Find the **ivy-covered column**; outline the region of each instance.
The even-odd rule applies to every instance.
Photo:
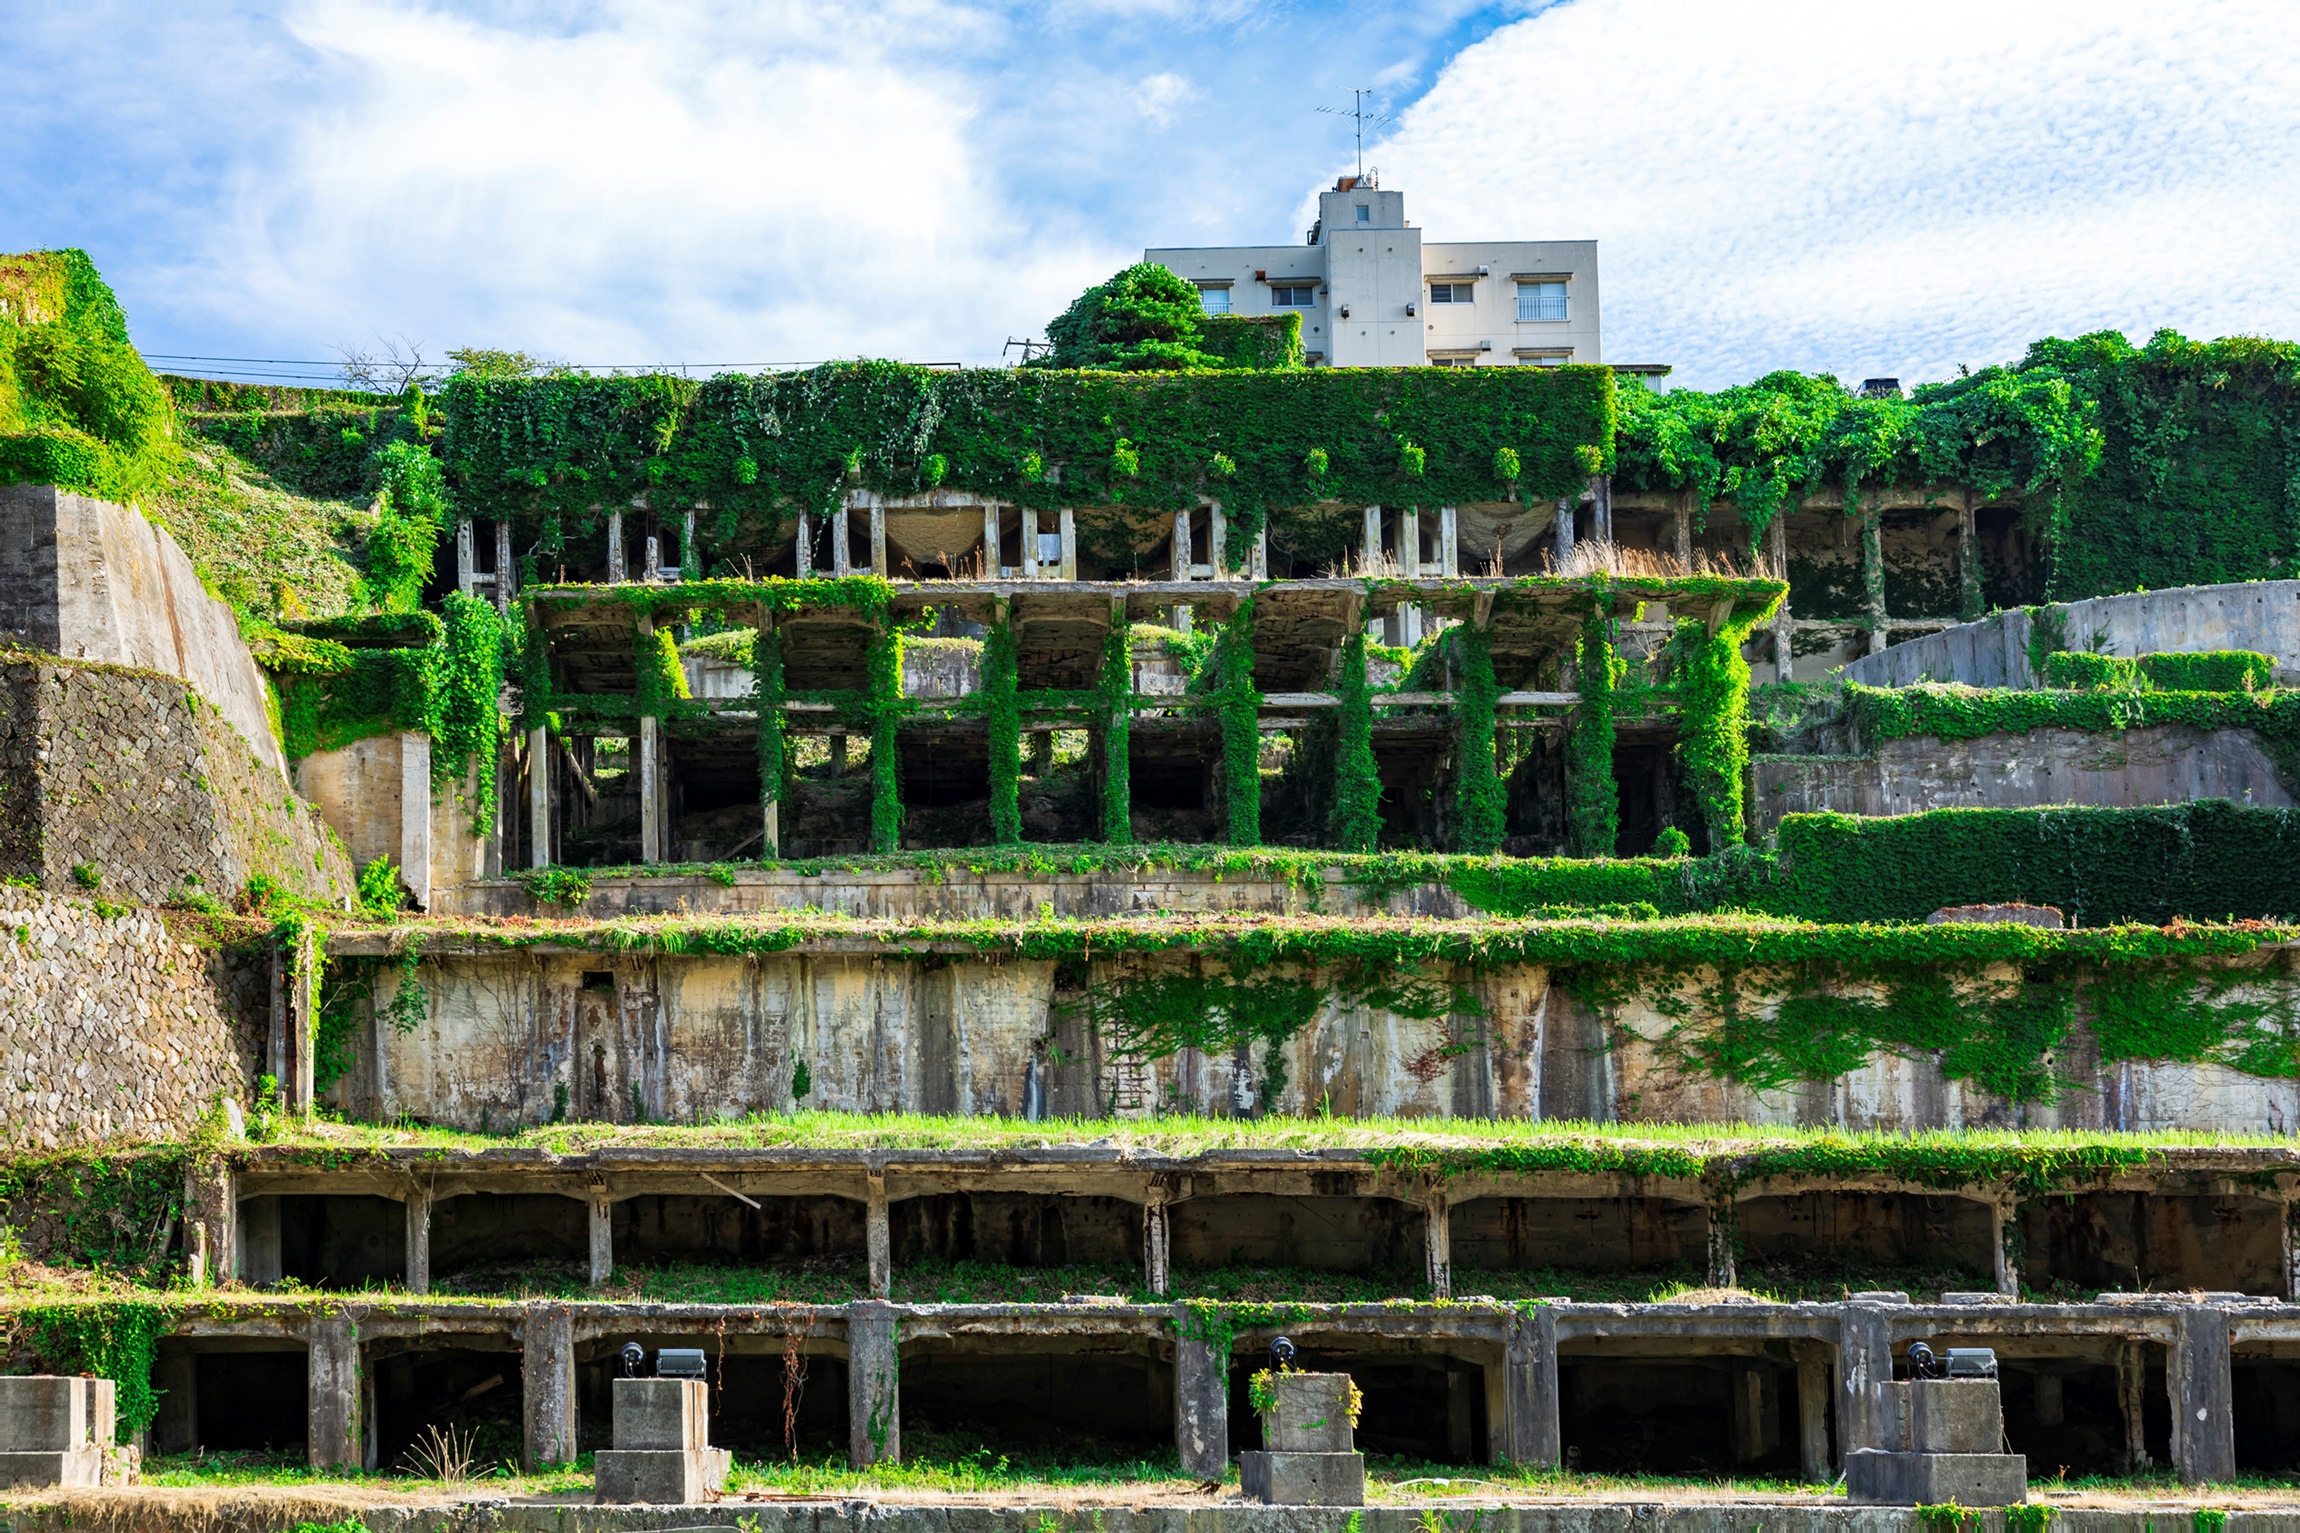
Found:
[[[1380,783],[1372,743],[1372,718],[1365,637],[1361,625],[1345,640],[1337,686],[1336,784],[1331,817],[1333,838],[1338,849],[1357,853],[1376,850],[1380,828]]]
[[[1480,592],[1472,622],[1459,628],[1456,641],[1461,668],[1455,703],[1458,763],[1458,851],[1472,855],[1491,855],[1500,849],[1505,827],[1505,793],[1495,767],[1495,712],[1498,695],[1491,655],[1490,614],[1491,592]]]
[[[902,814],[900,797],[898,727],[902,706],[901,683],[901,636],[881,610],[879,628],[871,641],[867,659],[868,691],[867,704],[871,742],[873,851],[884,854],[899,850]]]
[[[1109,844],[1128,844],[1132,840],[1130,794],[1130,727],[1133,692],[1133,673],[1130,629],[1124,597],[1115,595],[1110,602],[1110,618],[1105,640],[1100,686],[1103,721],[1103,775],[1102,798],[1103,840]]]
[[[1019,809],[1020,750],[1018,693],[1018,662],[1006,597],[995,598],[992,622],[988,626],[981,653],[981,689],[988,731],[989,812],[994,845],[1017,845],[1023,840]]]
[[[1622,672],[1613,641],[1610,595],[1600,590],[1576,647],[1577,685],[1581,701],[1572,718],[1567,743],[1568,838],[1574,855],[1586,857],[1612,857],[1618,841],[1619,801],[1613,766],[1615,743],[1614,690]]]
[[[762,607],[758,619],[753,659],[755,705],[757,712],[757,753],[763,823],[762,859],[773,860],[781,857],[780,810],[785,791],[787,751],[784,678],[779,633],[775,630],[773,612]]]
[[[1985,616],[1986,608],[1980,552],[1977,536],[1977,522],[1974,491],[1968,486],[1962,493],[1958,537],[1958,567],[1960,587],[1960,618],[1969,623]]]
[[[1742,652],[1742,642],[1761,614],[1750,613],[1735,621],[1728,614],[1713,632],[1703,620],[1685,619],[1678,625],[1676,686],[1679,715],[1678,755],[1685,778],[1703,817],[1711,853],[1745,840],[1744,781],[1747,764],[1746,715],[1751,672]]]
[[[1260,845],[1260,746],[1259,713],[1262,700],[1253,677],[1253,598],[1243,600],[1225,628],[1222,644],[1223,679],[1217,702],[1223,738],[1227,839],[1232,846]]]
[[[1868,653],[1877,654],[1887,647],[1887,611],[1884,567],[1881,546],[1881,515],[1876,492],[1860,496],[1860,532],[1862,567],[1868,634]]]

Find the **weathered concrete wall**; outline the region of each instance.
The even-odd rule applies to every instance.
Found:
[[[2236,649],[2250,650],[2275,656],[2281,672],[2300,672],[2300,581],[2265,581],[2181,588],[2089,599],[2058,608],[2067,647],[2125,657],[2151,653]],[[1928,680],[1997,687],[2030,688],[2040,684],[2028,665],[2032,622],[2027,610],[2010,610],[1975,623],[1898,644],[1844,666],[1839,678],[1874,686],[1902,686]]]
[[[267,719],[265,681],[242,640],[231,609],[206,593],[189,560],[166,531],[134,510],[45,485],[0,485],[0,631],[17,644],[73,658],[157,671],[187,681],[243,736],[249,749],[278,776],[285,777],[285,762]]]
[[[2251,731],[2163,724],[2110,734],[2053,728],[1955,742],[1927,736],[1884,742],[1871,755],[1815,757],[1769,756],[1754,760],[1751,816],[1759,832],[1772,831],[1787,814],[1826,811],[1873,817],[1902,815],[1942,807],[2026,807],[2067,804],[2118,807],[2184,803],[2208,797],[2282,808],[2295,803]]]
[[[560,1104],[576,1119],[694,1122],[798,1106],[838,1111],[1131,1116],[1162,1110],[1670,1122],[1750,1122],[1896,1130],[2025,1126],[2291,1133],[2300,1130],[2300,1082],[2249,1077],[2221,1065],[2129,1062],[2103,1067],[2081,1020],[2051,1061],[2068,1084],[2054,1104],[2016,1104],[1946,1075],[1936,1057],[1880,1054],[1832,1081],[1762,1091],[1701,1073],[1684,1063],[1683,1041],[1710,1023],[1715,974],[1690,975],[1672,992],[1634,996],[1605,1019],[1553,982],[1544,968],[1518,966],[1464,979],[1482,1012],[1422,1021],[1333,997],[1283,1045],[1132,1060],[1092,1019],[1084,995],[1110,996],[1147,974],[1182,972],[1189,960],[1096,959],[1077,989],[1061,989],[1050,963],[846,953],[791,953],[755,958],[540,954],[438,958],[421,966],[430,1020],[405,1036],[378,1028],[338,1101],[359,1115],[498,1129],[542,1121]],[[2235,996],[2292,1005],[2300,988],[2271,953]],[[1747,1016],[1765,1016],[1781,1002],[1745,976],[1739,1004]],[[807,1095],[792,1096],[802,1062]]]
[[[317,752],[296,764],[295,786],[343,843],[353,864],[361,867],[379,856],[390,856],[417,907],[437,912],[469,911],[465,891],[487,872],[490,839],[473,834],[475,773],[467,773],[461,788],[435,793],[431,780],[432,742],[422,733],[405,732],[362,739],[337,750]],[[517,883],[500,886],[525,893]]]
[[[0,1145],[26,1149],[187,1136],[220,1095],[247,1102],[268,1028],[271,983],[269,956],[208,950],[172,936],[157,916],[144,910],[105,918],[89,902],[0,887],[0,1072]]]
[[[350,894],[352,871],[343,850],[315,814],[269,766],[252,754],[242,733],[180,681],[161,675],[20,656],[0,668],[0,871],[57,893],[76,892],[75,866],[93,869],[105,895],[156,905],[189,880],[228,900],[258,872],[305,896],[336,903]]]

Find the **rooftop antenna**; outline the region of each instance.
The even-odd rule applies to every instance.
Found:
[[[1369,127],[1377,127],[1395,120],[1389,116],[1376,114],[1369,105],[1375,92],[1370,88],[1353,88],[1353,107],[1347,111],[1335,106],[1319,107],[1315,109],[1320,113],[1347,117],[1353,120],[1356,148],[1357,177],[1362,181],[1366,174],[1363,153],[1364,134]]]
[[[1002,359],[1018,347],[1022,350],[1024,363],[1027,364],[1036,353],[1051,353],[1052,349],[1051,343],[1034,339],[1019,339],[1010,337],[1002,349]]]

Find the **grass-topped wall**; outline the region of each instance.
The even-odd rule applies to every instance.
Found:
[[[0,257],[0,483],[45,483],[121,501],[149,493],[171,465],[174,422],[169,398],[129,341],[125,313],[85,252],[65,249]]]
[[[1555,499],[1579,492],[1611,462],[1613,379],[1607,368],[1247,371],[1138,374],[979,369],[954,372],[883,362],[853,362],[790,373],[722,376],[699,383],[662,375],[451,381],[442,398],[450,424],[443,453],[464,512],[513,518],[545,566],[569,541],[596,538],[604,515],[643,495],[657,514],[704,506],[697,530],[707,571],[775,544],[798,509],[829,510],[849,488],[904,496],[949,485],[1032,507],[1087,508],[1080,535],[1089,555],[1118,564],[1132,560],[1134,518],[1195,507],[1201,496],[1219,499],[1244,532],[1227,549],[1235,565],[1270,512],[1296,512],[1271,526],[1275,542],[1298,558],[1329,559],[1357,546],[1363,505]]]

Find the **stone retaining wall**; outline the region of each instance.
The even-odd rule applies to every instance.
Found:
[[[138,909],[107,917],[88,901],[0,887],[0,1145],[15,1151],[187,1136],[220,1095],[248,1102],[268,1032],[271,982],[268,951],[209,950],[172,934],[156,913]]]

